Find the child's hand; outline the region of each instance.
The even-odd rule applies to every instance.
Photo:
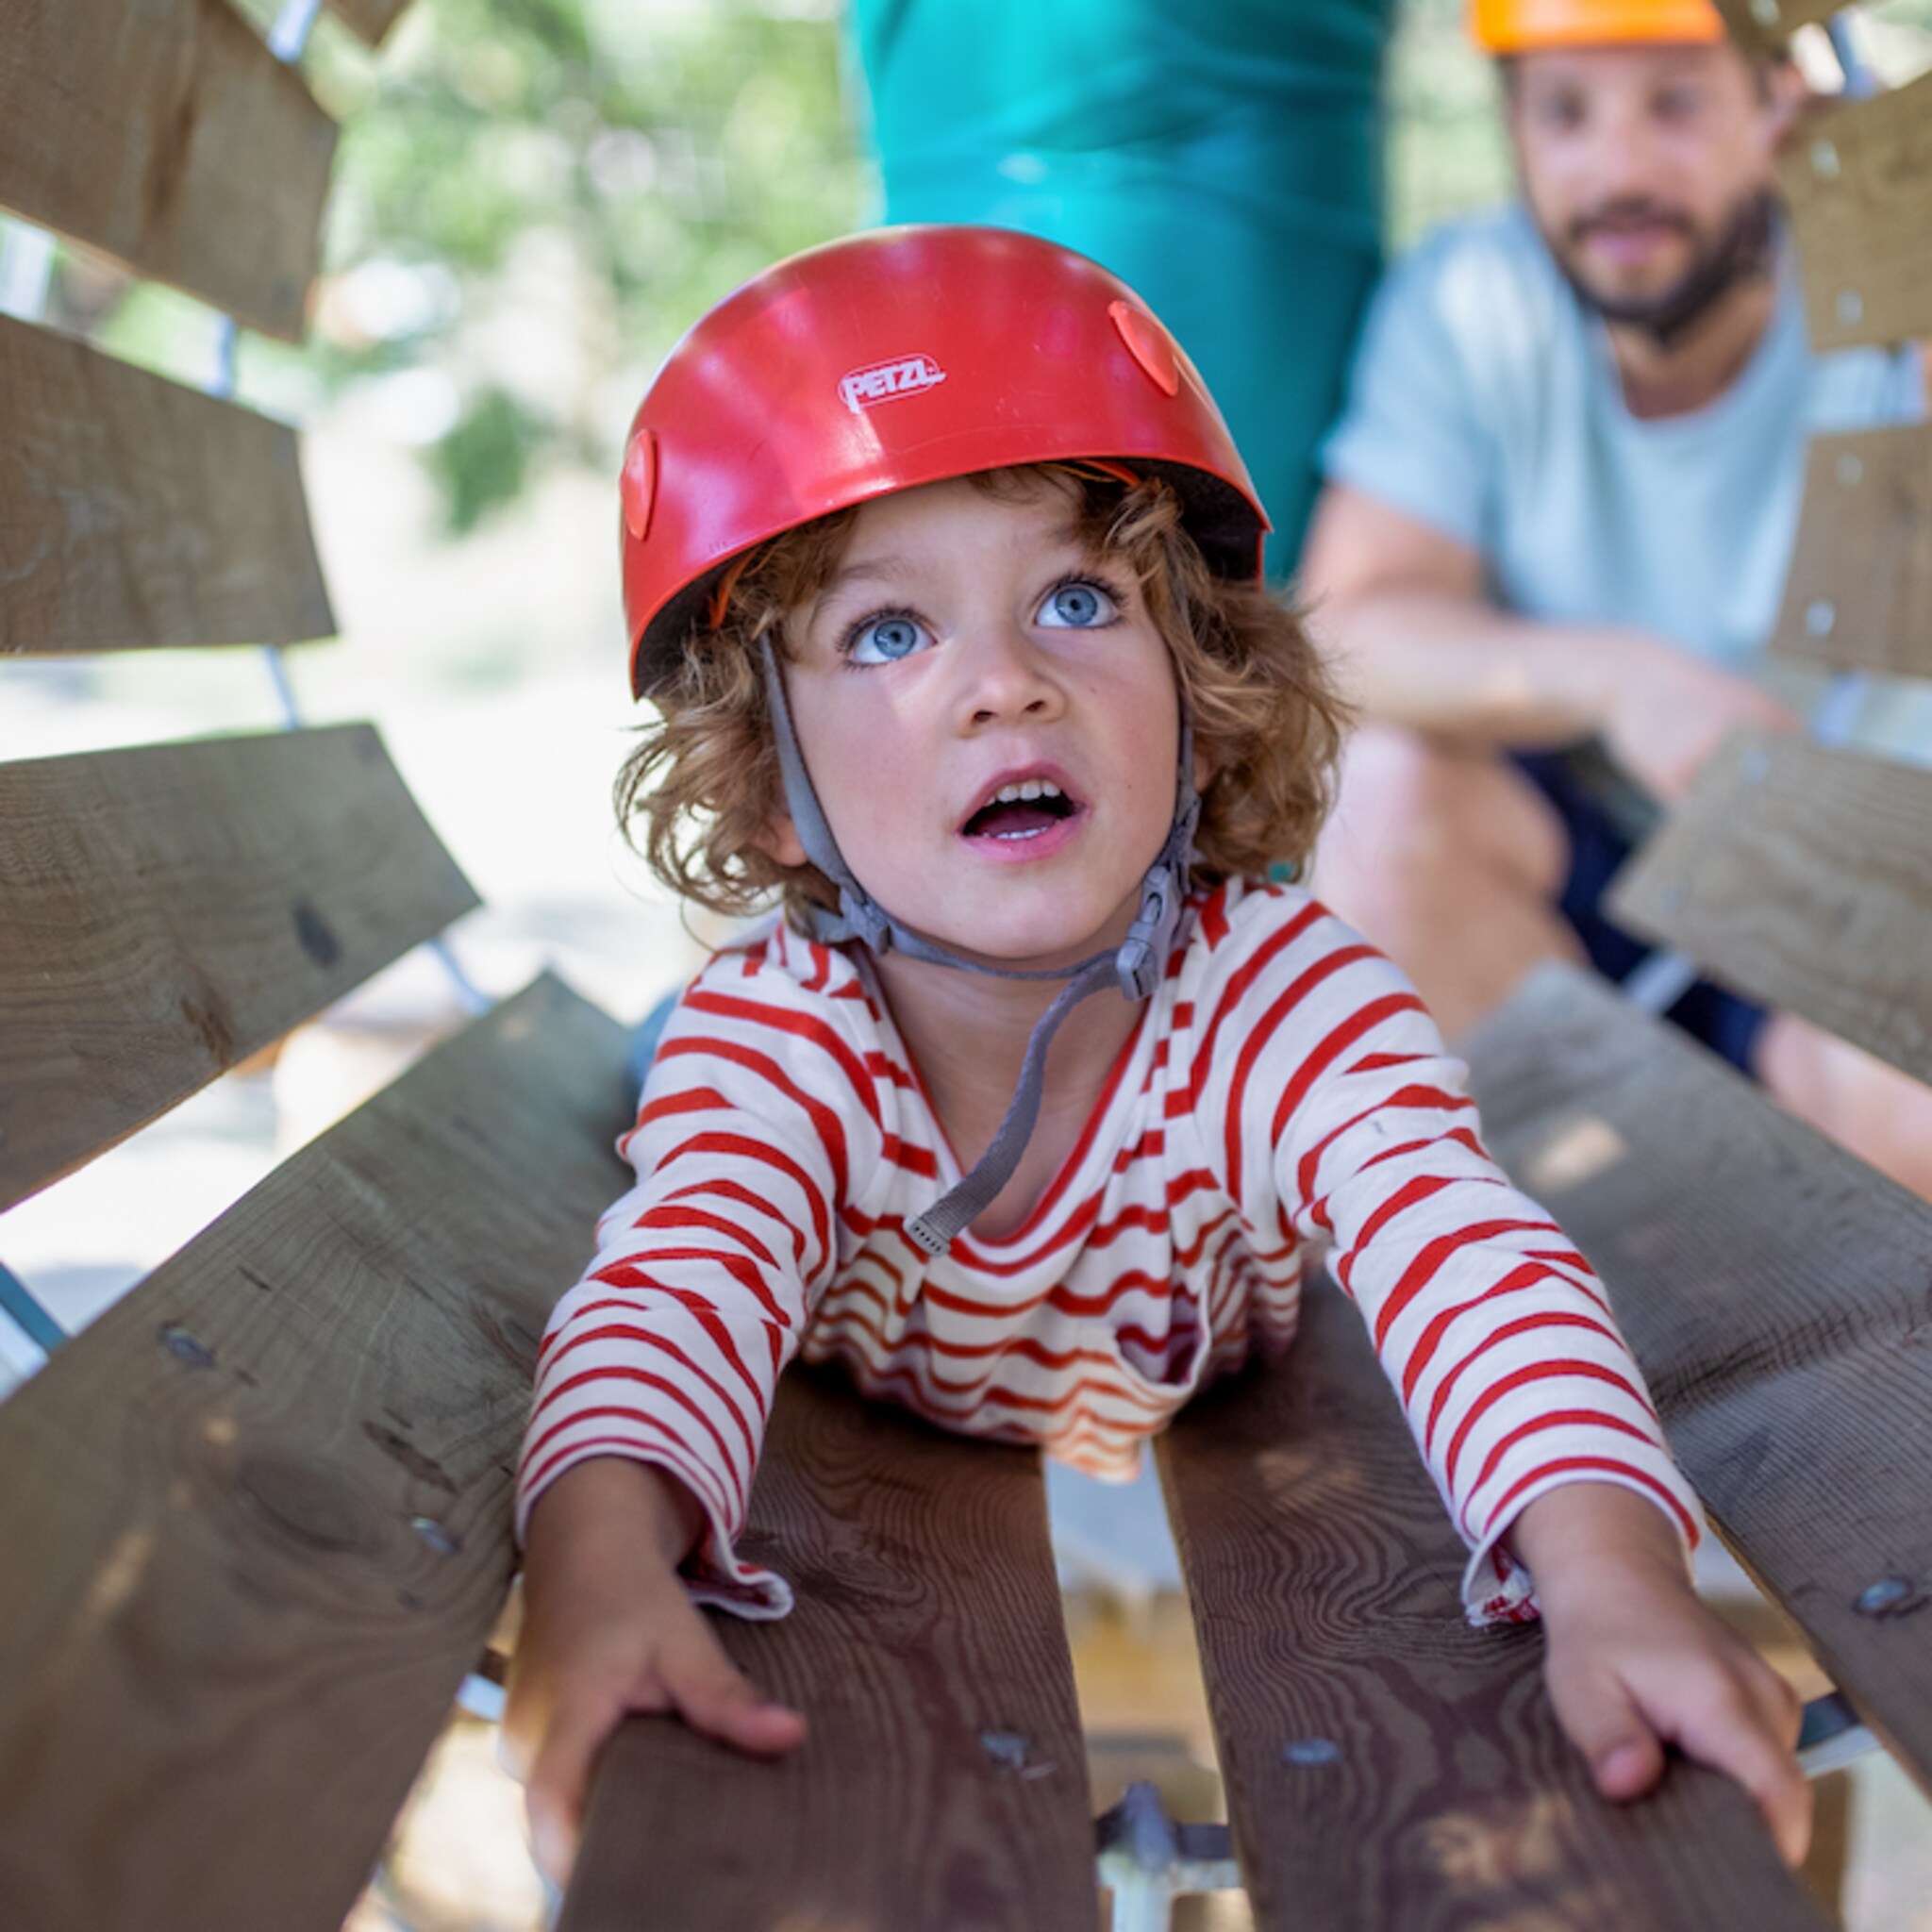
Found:
[[[758,1756],[783,1753],[802,1740],[806,1724],[799,1713],[763,1699],[733,1664],[675,1572],[703,1518],[686,1491],[646,1464],[606,1457],[580,1464],[545,1491],[531,1515],[525,1560],[524,1624],[511,1664],[501,1749],[505,1763],[525,1784],[533,1848],[539,1865],[559,1887],[566,1882],[576,1853],[583,1810],[596,1757],[611,1732],[632,1712],[676,1712],[694,1729]]]
[[[1526,1507],[1510,1532],[1510,1542],[1534,1577],[1547,1634],[1546,1678],[1562,1728],[1590,1761],[1598,1788],[1608,1798],[1627,1801],[1652,1789],[1663,1772],[1665,1743],[1735,1778],[1758,1803],[1782,1857],[1793,1866],[1805,1857],[1811,1823],[1811,1792],[1794,1757],[1801,1706],[1790,1687],[1694,1595],[1675,1535],[1659,1510],[1632,1491],[1592,1482],[1549,1491]]]

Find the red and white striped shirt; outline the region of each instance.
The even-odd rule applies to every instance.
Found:
[[[593,1265],[555,1308],[543,1345],[519,1478],[518,1532],[542,1488],[579,1460],[613,1452],[663,1466],[700,1499],[710,1526],[686,1570],[695,1596],[749,1616],[783,1615],[791,1598],[783,1580],[733,1556],[776,1380],[791,1357],[843,1362],[860,1390],[966,1434],[1030,1443],[1096,1474],[1131,1475],[1142,1442],[1211,1378],[1292,1341],[1306,1256],[1327,1246],[1331,1272],[1358,1307],[1450,1514],[1473,1550],[1463,1590],[1475,1622],[1530,1615],[1529,1580],[1494,1544],[1527,1502],[1568,1480],[1610,1480],[1652,1497],[1694,1543],[1698,1506],[1666,1451],[1652,1406],[1594,1274],[1543,1210],[1515,1191],[1484,1152],[1457,1062],[1400,973],[1301,890],[1235,883],[1196,899],[1163,981],[1120,1056],[1079,1141],[1023,1226],[996,1240],[964,1234],[931,1259],[902,1231],[960,1172],[861,952],[818,946],[778,924],[711,960],[686,993],[658,1048],[636,1126],[620,1143],[640,1182],[602,1218]]]

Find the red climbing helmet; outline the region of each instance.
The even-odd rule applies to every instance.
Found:
[[[1041,461],[1111,458],[1168,475],[1209,566],[1227,578],[1257,579],[1267,519],[1221,415],[1188,358],[1125,284],[1083,256],[1024,233],[986,227],[919,225],[874,230],[804,252],[767,270],[704,316],[671,353],[632,423],[622,475],[622,567],[634,691],[642,696],[665,683],[722,568],[748,548],[819,516],[899,490],[984,470]]]

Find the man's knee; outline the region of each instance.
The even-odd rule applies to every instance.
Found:
[[[1768,1090],[1793,1112],[1922,1198],[1932,1200],[1932,1090],[1868,1053],[1790,1013],[1774,1014],[1760,1038],[1755,1067]]]
[[[1511,889],[1547,904],[1557,897],[1568,860],[1567,840],[1554,811],[1527,781],[1493,754],[1459,750],[1396,727],[1370,724],[1356,732],[1344,758],[1335,811],[1323,837],[1316,866],[1316,887],[1372,903]]]

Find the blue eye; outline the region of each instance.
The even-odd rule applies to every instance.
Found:
[[[846,646],[847,660],[861,664],[881,664],[902,660],[932,641],[923,625],[911,617],[894,613],[864,621],[850,633]]]
[[[1038,621],[1046,627],[1091,628],[1109,623],[1120,614],[1114,596],[1098,585],[1084,580],[1058,585],[1049,592],[1041,609]]]

